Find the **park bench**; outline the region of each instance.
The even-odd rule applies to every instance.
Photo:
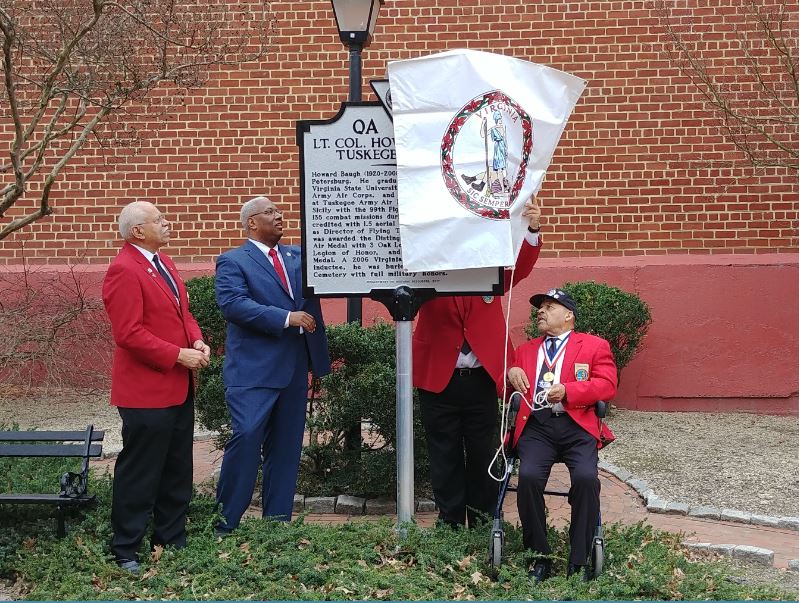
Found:
[[[57,534],[60,539],[65,536],[65,513],[67,508],[79,507],[94,502],[95,496],[87,493],[89,461],[90,457],[97,458],[101,456],[104,431],[95,431],[92,425],[88,425],[85,431],[0,431],[0,457],[30,458],[35,457],[66,458],[83,458],[82,466],[79,473],[67,472],[60,477],[60,494],[32,493],[0,493],[0,504],[54,504],[57,523]]]

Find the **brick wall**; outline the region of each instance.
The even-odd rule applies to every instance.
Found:
[[[786,252],[796,248],[799,188],[795,172],[782,168],[747,169],[742,154],[720,136],[717,118],[705,109],[687,77],[668,61],[662,8],[650,1],[482,0],[386,0],[372,44],[364,53],[364,80],[385,76],[386,62],[459,47],[489,50],[554,66],[590,80],[566,131],[541,193],[547,225],[548,257]],[[18,263],[23,253],[35,262],[60,263],[83,254],[90,263],[106,264],[119,245],[114,222],[120,206],[136,198],[153,199],[172,220],[175,232],[168,252],[184,262],[206,262],[241,240],[236,218],[241,200],[265,192],[287,211],[289,239],[296,243],[298,232],[298,159],[294,130],[296,120],[330,118],[347,94],[347,53],[338,40],[328,0],[274,2],[279,24],[273,50],[265,62],[214,73],[205,88],[191,95],[160,124],[137,123],[145,137],[137,153],[102,154],[91,142],[67,169],[52,193],[56,214],[0,242],[0,263]],[[665,3],[682,31],[693,31],[693,38],[710,60],[710,67],[724,73],[742,99],[751,103],[755,84],[747,81],[737,38],[754,27],[744,11],[745,0],[675,0]],[[8,119],[0,120],[0,140],[8,139]],[[798,3],[788,2],[792,26]],[[364,85],[364,99],[373,98],[370,88]],[[25,204],[36,205],[32,194]]]

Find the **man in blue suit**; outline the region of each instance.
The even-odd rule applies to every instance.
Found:
[[[220,255],[216,265],[216,299],[227,322],[227,333],[223,371],[226,400],[231,416],[232,436],[225,448],[216,499],[222,506],[223,523],[217,526],[217,534],[223,535],[236,528],[252,497],[259,465],[263,467],[262,515],[288,521],[291,516],[305,423],[309,365],[317,377],[331,372],[326,337],[319,301],[303,299],[300,247],[278,245],[283,233],[282,214],[268,198],[260,196],[246,202],[241,209],[241,222],[249,238],[242,246]]]

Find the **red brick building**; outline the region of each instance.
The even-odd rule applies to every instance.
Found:
[[[741,98],[757,98],[757,85],[745,79],[746,57],[738,45],[742,34],[757,29],[742,0],[684,1],[444,0],[386,0],[371,45],[364,52],[364,80],[385,77],[387,62],[460,47],[491,51],[550,65],[590,81],[565,131],[541,191],[546,248],[541,264],[513,298],[514,337],[519,341],[529,292],[568,280],[599,279],[639,293],[653,308],[654,322],[644,350],[625,372],[620,404],[650,408],[738,408],[799,413],[799,378],[788,359],[799,357],[796,301],[799,291],[799,171],[781,167],[751,168],[742,153],[722,135],[718,115],[709,110],[689,78],[669,56],[668,21],[688,34],[711,69],[718,69]],[[137,124],[147,132],[138,152],[107,161],[92,142],[74,159],[52,191],[56,213],[0,242],[0,264],[17,265],[22,258],[55,266],[82,256],[100,272],[120,246],[114,220],[121,205],[138,198],[153,199],[172,221],[174,231],[169,253],[188,268],[209,270],[216,255],[241,241],[237,210],[244,199],[265,192],[287,211],[290,238],[296,242],[299,234],[299,166],[295,135],[296,120],[331,118],[347,95],[347,53],[338,38],[329,1],[273,2],[279,25],[272,50],[264,62],[213,73],[206,87],[192,95],[161,124]],[[787,1],[787,29],[796,33],[799,3]],[[758,379],[750,379],[739,366],[757,364]],[[8,120],[0,121],[0,140],[9,137]],[[341,318],[340,304],[333,304],[331,316]],[[374,97],[365,83],[364,99]]]

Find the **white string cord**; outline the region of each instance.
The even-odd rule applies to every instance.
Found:
[[[525,401],[532,412],[534,412],[553,407],[553,405],[548,399],[548,388],[540,390],[534,397],[531,405],[525,398]]]
[[[521,393],[516,391],[511,394],[508,403],[503,403],[499,446],[487,469],[489,476],[496,481],[500,482],[504,481],[511,472],[512,468],[508,462],[505,450],[504,440],[507,429],[507,424],[509,412],[513,399],[517,396],[529,404]],[[502,458],[502,465],[504,469],[502,476],[493,474],[492,469],[499,458]],[[509,437],[513,438],[513,433],[509,433]]]
[[[508,475],[512,469],[508,465],[504,442],[505,436],[508,430],[508,425],[510,404],[510,400],[517,394],[521,396],[520,392],[514,392],[509,400],[507,393],[508,346],[509,338],[509,320],[512,302],[512,295],[514,287],[515,265],[511,267],[507,307],[505,318],[505,329],[502,378],[503,379],[501,417],[499,435],[499,446],[487,469],[489,476],[494,480],[501,483]],[[493,467],[500,457],[504,468],[503,476],[495,476],[492,471]],[[511,439],[514,434],[510,434]]]
[[[499,446],[487,469],[488,475],[494,480],[498,482],[504,481],[512,470],[507,458],[504,439],[509,427],[508,422],[513,399],[518,396],[529,409],[533,412],[547,408],[551,408],[552,404],[548,400],[548,389],[543,389],[536,394],[531,401],[520,392],[514,391],[509,398],[507,392],[508,383],[507,379],[508,361],[509,322],[512,303],[512,295],[514,286],[515,264],[511,269],[511,282],[508,292],[508,300],[505,318],[505,331],[502,376],[503,380],[501,417],[499,435]],[[502,476],[494,475],[492,469],[501,457],[504,470]],[[533,383],[532,390],[537,389]],[[510,438],[513,439],[513,433],[510,433]]]

